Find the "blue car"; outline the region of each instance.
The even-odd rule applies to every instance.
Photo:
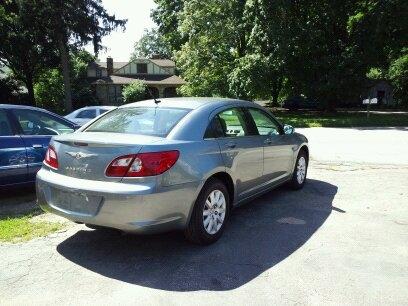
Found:
[[[50,140],[52,136],[74,132],[79,126],[57,115],[45,110],[33,107],[26,106],[8,105],[0,104],[0,187],[31,183],[35,182],[36,173],[41,167]]]

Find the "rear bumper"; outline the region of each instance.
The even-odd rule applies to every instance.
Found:
[[[185,228],[197,195],[200,182],[189,183],[168,187],[158,187],[154,184],[129,184],[117,182],[111,182],[93,181],[69,177],[42,168],[37,175],[36,187],[38,203],[43,210],[62,216],[73,221],[115,228],[129,232],[142,233],[153,233]]]

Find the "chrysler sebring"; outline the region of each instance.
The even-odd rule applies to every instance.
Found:
[[[42,168],[37,175],[37,193],[39,205],[45,210],[92,227],[108,227],[136,233],[151,233],[177,229],[183,230],[187,239],[197,244],[208,244],[217,240],[221,235],[233,208],[256,197],[281,184],[287,183],[294,189],[301,189],[306,181],[309,153],[307,140],[303,135],[296,133],[291,126],[283,125],[266,109],[252,102],[228,99],[210,98],[172,98],[159,101],[150,100],[125,105],[108,112],[87,124],[74,133],[56,136],[51,140]]]

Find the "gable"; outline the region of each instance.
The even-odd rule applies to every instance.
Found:
[[[158,65],[152,61],[148,59],[136,59],[126,64],[122,67],[114,71],[114,74],[119,75],[133,75],[138,74],[137,65],[140,64],[146,64],[147,66],[147,74],[171,75],[175,73],[174,68],[175,67],[162,67]]]

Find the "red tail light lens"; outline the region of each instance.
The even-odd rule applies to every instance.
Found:
[[[132,155],[121,156],[112,161],[106,170],[106,176],[111,177],[142,177],[160,175],[172,167],[178,159],[179,155],[179,151],[173,151],[155,152],[147,153],[143,153]]]
[[[56,170],[59,168],[57,167],[59,167],[57,154],[54,148],[55,147],[49,146],[46,152],[44,163],[48,166]]]

